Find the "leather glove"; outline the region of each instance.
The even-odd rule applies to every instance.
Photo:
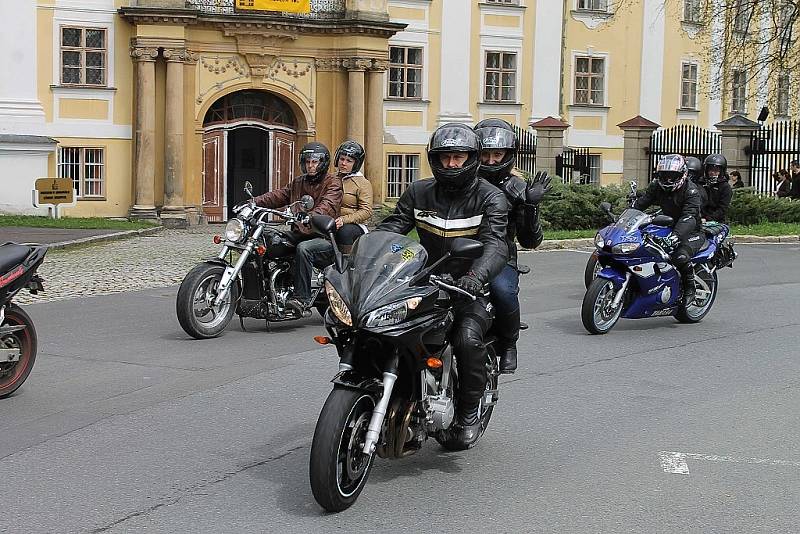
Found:
[[[551,178],[546,171],[538,171],[534,178],[526,187],[526,203],[532,205],[537,205],[542,200],[543,196],[549,192],[551,188]]]
[[[483,283],[471,271],[457,280],[456,286],[474,296],[480,296],[483,288]]]
[[[665,237],[661,239],[661,243],[662,247],[668,252],[672,251],[680,244],[680,239],[678,235],[672,232]]]

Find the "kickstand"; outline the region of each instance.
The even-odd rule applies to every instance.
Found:
[[[244,324],[243,317],[242,315],[239,315],[240,324],[242,331],[247,331]]]

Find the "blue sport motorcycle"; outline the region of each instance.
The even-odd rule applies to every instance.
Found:
[[[672,245],[668,239],[674,220],[666,215],[650,215],[632,208],[626,209],[618,219],[610,213],[611,205],[603,202],[600,207],[617,221],[600,230],[595,238],[598,262],[602,267],[589,285],[583,300],[581,314],[583,325],[592,334],[606,334],[621,317],[633,319],[650,317],[673,316],[682,323],[696,323],[703,319],[713,305],[718,289],[717,269],[732,265],[736,255],[732,245],[726,241],[729,231],[728,225],[716,223],[705,224],[706,242],[701,250],[692,259],[697,287],[694,300],[688,303],[684,301],[680,274],[671,263],[670,256]]]

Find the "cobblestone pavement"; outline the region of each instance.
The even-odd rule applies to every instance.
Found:
[[[192,227],[185,230],[165,230],[149,235],[67,249],[56,249],[48,251],[45,261],[38,271],[44,281],[45,292],[33,296],[23,289],[13,300],[20,304],[25,304],[169,286],[179,284],[188,271],[200,261],[216,254],[221,247],[212,243],[212,236],[223,231],[225,227],[218,225]]]

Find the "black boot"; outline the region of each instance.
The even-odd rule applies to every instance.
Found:
[[[517,352],[516,343],[519,337],[520,323],[520,310],[507,314],[498,314],[495,318],[493,324],[493,328],[498,338],[496,347],[499,358],[499,371],[503,374],[513,374],[517,368]]]
[[[475,443],[480,436],[480,428],[479,407],[476,403],[474,406],[467,406],[463,408],[459,408],[456,423],[452,428],[453,432],[453,439],[457,441],[462,448],[469,448]]]
[[[682,275],[682,282],[684,290],[684,304],[687,306],[691,305],[695,300],[696,286],[696,282],[693,270],[688,273]]]

